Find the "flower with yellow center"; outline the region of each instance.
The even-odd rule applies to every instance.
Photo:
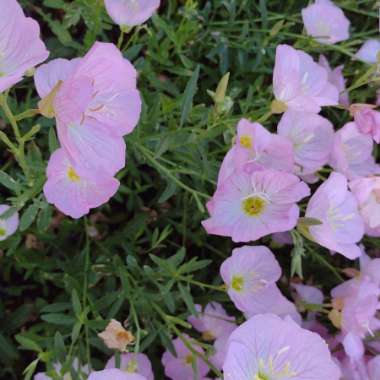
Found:
[[[257,217],[261,215],[265,209],[267,202],[266,200],[259,196],[254,195],[256,196],[251,196],[243,200],[242,204],[242,208],[245,214],[251,217]]]

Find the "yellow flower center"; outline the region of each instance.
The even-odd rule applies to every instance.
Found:
[[[138,369],[138,365],[136,360],[132,359],[133,360],[130,360],[127,366],[126,371],[129,373],[136,373]]]
[[[261,372],[258,372],[255,376],[254,380],[270,380],[269,376],[268,376],[265,374]]]
[[[252,137],[248,135],[242,135],[239,140],[240,144],[243,148],[250,149],[253,147]]]
[[[247,198],[243,201],[242,206],[243,210],[248,216],[255,217],[259,216],[264,210],[266,205],[266,201],[262,198],[258,196],[252,196],[248,198]]]
[[[67,175],[70,181],[74,182],[78,182],[80,179],[80,178],[72,167],[71,166],[68,168]]]
[[[6,235],[6,230],[5,229],[0,227],[0,237],[2,237]]]
[[[194,364],[193,363],[193,356],[194,355],[190,354],[188,355],[184,358],[184,360],[185,364],[190,365]]]
[[[241,276],[233,276],[232,278],[231,285],[232,289],[239,292],[243,290],[244,282],[244,278]]]

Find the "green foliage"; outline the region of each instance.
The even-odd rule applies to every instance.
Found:
[[[172,350],[171,337],[184,333],[191,334],[186,318],[195,311],[195,304],[204,304],[211,300],[228,301],[219,276],[219,264],[231,253],[232,243],[227,239],[207,236],[199,223],[206,218],[205,204],[214,190],[220,162],[231,144],[237,121],[242,117],[258,120],[268,112],[272,98],[271,80],[275,49],[279,43],[289,43],[317,57],[323,52],[334,65],[344,64],[352,102],[373,102],[376,89],[366,66],[350,59],[365,39],[377,36],[377,13],[374,0],[337,0],[352,22],[352,39],[337,45],[320,45],[304,34],[300,11],[308,1],[224,0],[167,0],[149,23],[134,29],[123,38],[122,53],[137,67],[144,105],[141,120],[134,133],[126,137],[128,152],[127,166],[118,175],[121,185],[118,194],[106,205],[79,221],[64,218],[45,201],[41,192],[45,179],[44,172],[49,155],[58,147],[53,120],[41,117],[25,118],[24,111],[36,108],[38,99],[31,78],[26,79],[4,99],[18,121],[19,135],[14,135],[6,112],[0,111],[1,146],[0,161],[1,203],[11,203],[21,216],[19,233],[0,243],[0,379],[30,379],[35,371],[44,370],[59,380],[61,375],[54,374],[54,363],[60,362],[64,371],[76,358],[96,369],[103,368],[106,359],[112,354],[97,336],[111,318],[126,320],[137,341],[132,349],[148,353],[155,368],[156,379],[164,379],[159,361],[164,349]],[[41,23],[43,37],[52,53],[50,58],[82,56],[96,40],[118,42],[120,32],[106,14],[102,0],[23,0],[24,9]],[[288,248],[279,257],[286,271],[308,278],[312,274],[318,284],[328,288],[342,279],[336,267],[342,267],[342,259],[333,257],[297,232],[292,257]],[[337,128],[350,118],[346,111],[331,109],[326,112]],[[274,118],[264,126],[273,130],[278,120]],[[319,221],[304,221],[306,226]],[[211,346],[201,343],[207,352]]]

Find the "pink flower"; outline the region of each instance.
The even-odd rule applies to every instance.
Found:
[[[119,369],[105,369],[101,371],[95,371],[90,374],[88,378],[88,380],[147,380],[146,378],[138,374],[135,374],[122,371]]]
[[[360,270],[361,276],[364,276],[370,279],[370,281],[376,284],[376,285],[380,287],[380,258],[371,259],[365,252],[363,252],[360,258]]]
[[[277,128],[279,135],[287,138],[292,142],[294,151],[296,167],[296,173],[301,176],[312,174],[328,163],[330,154],[333,146],[334,136],[333,126],[328,120],[318,114],[290,111],[286,111],[283,115]]]
[[[353,195],[348,191],[346,178],[341,174],[333,172],[328,179],[318,188],[309,201],[305,217],[319,220],[322,224],[308,227],[310,234],[317,243],[329,249],[340,253],[350,259],[355,259],[361,255],[361,251],[357,244],[363,236],[364,232],[364,223],[359,213],[357,203]]]
[[[302,302],[304,302],[308,304],[321,305],[323,304],[323,301],[324,297],[322,291],[314,286],[299,284],[294,283],[292,286],[296,291],[298,296]]]
[[[9,211],[10,206],[1,203],[0,208],[0,241],[7,239],[7,238],[15,233],[18,227],[19,223],[19,216],[18,212],[12,213],[14,214],[7,218],[3,218],[2,216],[8,209]]]
[[[367,365],[368,367],[368,369],[370,380],[375,380],[380,379],[380,355],[378,355],[370,360]]]
[[[354,118],[356,124],[360,132],[372,136],[372,137],[376,143],[380,143],[380,112],[374,110],[375,106],[367,104],[352,104],[350,107],[350,111]]]
[[[162,360],[165,370],[165,375],[172,380],[194,380],[194,366],[197,370],[199,380],[204,380],[209,370],[209,369],[205,362],[191,352],[185,345],[180,338],[178,338],[172,341],[176,352],[177,356],[173,356],[167,349],[163,355]],[[193,349],[204,355],[203,349],[191,342]],[[189,342],[190,337],[184,334],[184,338]]]
[[[213,345],[214,351],[214,353],[210,356],[210,360],[217,368],[221,370],[223,367],[224,362],[227,354],[227,348],[228,348],[227,344],[230,337],[232,333],[236,328],[237,326],[235,325],[233,330],[228,331],[228,333],[222,335],[218,338],[215,341]]]
[[[377,58],[378,54],[380,51],[380,41],[376,39],[368,39],[362,46],[355,55],[357,59],[370,64],[373,64],[377,62]]]
[[[271,314],[265,314],[253,317],[236,329],[229,338],[227,356],[223,367],[225,380],[258,380],[277,379],[308,380],[340,380],[340,371],[332,359],[326,343],[319,335],[301,328],[289,318],[283,319]]]
[[[267,169],[273,169],[288,172],[293,172],[294,161],[292,144],[286,138],[271,133],[259,123],[252,123],[246,119],[241,119],[237,126],[237,133],[236,142],[234,146],[227,154],[224,159],[219,173],[218,184],[220,184],[231,175],[238,171],[244,171],[251,174],[254,170]]]
[[[44,193],[48,202],[53,204],[62,212],[74,218],[78,218],[88,213],[91,208],[97,207],[108,201],[115,193],[119,186],[119,181],[109,176],[105,176],[100,173],[94,173],[72,162],[66,153],[64,149],[58,149],[52,155],[49,162],[47,170],[47,181],[44,186]]]
[[[120,369],[125,372],[130,373],[134,373],[138,374],[142,376],[147,380],[154,380],[154,376],[152,371],[152,367],[150,361],[147,356],[141,353],[124,353],[126,354],[121,354],[120,359]],[[109,369],[116,368],[116,362],[115,357],[111,357],[107,363],[105,369]]]
[[[380,322],[376,317],[376,313],[380,308],[378,300],[380,293],[379,287],[367,277],[363,278],[357,278],[349,280],[334,288],[331,293],[334,307],[340,314],[340,327],[344,335],[350,333],[362,339],[380,327]]]
[[[38,23],[34,20],[25,16],[20,6],[16,0],[1,0],[0,37],[0,44],[1,48],[0,63],[0,93],[8,89],[21,80],[26,72],[45,60],[50,55],[39,36],[40,30]]]
[[[160,0],[105,0],[106,9],[108,13],[115,23],[121,26],[130,27],[142,24],[149,19],[158,8],[160,4]]]
[[[309,194],[309,187],[292,174],[271,170],[263,170],[248,174],[240,172],[231,176],[218,187],[213,197],[207,205],[211,217],[202,223],[208,233],[224,236],[230,236],[234,242],[243,242],[254,241],[266,235],[276,232],[282,232],[292,230],[298,221],[299,211],[296,203]]]
[[[329,63],[324,55],[320,55],[319,60],[319,64],[327,70],[329,82],[337,88],[339,92],[339,103],[347,107],[348,107],[350,103],[349,99],[349,95],[346,89],[346,82],[342,72],[343,70],[343,64],[331,70]]]
[[[350,188],[358,203],[360,213],[365,223],[366,233],[371,236],[380,236],[380,177],[374,177],[358,178],[350,183]]]
[[[200,305],[195,305],[199,315],[198,317],[194,316],[190,316],[188,320],[193,326],[196,330],[202,333],[205,340],[213,340],[218,338],[223,335],[228,334],[235,328],[235,318],[228,315],[220,304],[216,302],[212,302],[207,304],[203,312]]]
[[[276,100],[272,104],[272,110],[276,113],[281,113],[289,109],[290,110],[317,113],[321,110],[321,106],[338,105],[339,93],[337,88],[329,82],[327,70],[312,60],[312,57],[304,52],[287,45],[279,45],[276,51],[276,55],[273,79],[273,87]]]
[[[375,159],[372,155],[373,145],[372,137],[363,134],[359,131],[356,123],[351,122],[349,123],[335,133],[333,150],[330,159],[330,163],[334,170],[343,174],[349,179],[354,179],[359,177],[363,177],[380,173],[380,166],[375,163]]]
[[[306,28],[307,34],[313,37],[321,43],[332,44],[349,39],[349,33],[350,21],[347,19],[342,10],[329,0],[316,0],[315,3],[310,5],[302,10],[302,16],[305,28]]]
[[[234,249],[231,257],[227,258],[221,265],[220,272],[222,278],[227,287],[227,291],[229,296],[239,310],[244,312],[249,309],[253,299],[259,291],[274,283],[281,277],[281,269],[272,252],[266,246],[245,246],[243,247]]]

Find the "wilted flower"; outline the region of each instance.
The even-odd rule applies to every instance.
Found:
[[[177,356],[173,356],[169,351],[165,351],[162,358],[162,363],[165,369],[165,375],[172,380],[194,380],[194,368],[198,376],[198,380],[204,380],[209,370],[207,364],[188,349],[180,338],[178,338],[172,341]],[[192,342],[192,346],[194,350],[204,355],[203,349]],[[184,339],[190,340],[190,336],[184,335]]]
[[[326,106],[337,105],[339,100],[339,93],[337,88],[329,82],[328,74],[327,70],[314,61],[311,56],[288,45],[278,45],[276,51],[276,55],[273,79],[273,89],[276,100],[272,104],[272,111],[275,113],[281,113],[290,110],[317,113],[321,110],[321,106]]]
[[[213,340],[218,338],[226,334],[230,334],[236,326],[235,325],[235,318],[228,315],[222,306],[222,305],[216,302],[212,302],[207,304],[203,311],[200,305],[195,305],[196,308],[199,315],[198,317],[194,316],[190,316],[188,320],[193,326],[196,330],[202,333],[205,340]]]
[[[319,64],[327,70],[329,82],[333,84],[337,88],[339,92],[339,103],[347,107],[349,106],[349,95],[346,89],[346,82],[342,72],[343,70],[343,64],[331,70],[331,68],[328,61],[324,55],[320,55],[319,60]]]
[[[0,241],[2,241],[6,239],[10,236],[15,233],[18,227],[19,223],[19,216],[18,212],[14,212],[10,217],[6,218],[2,217],[3,214],[8,210],[9,210],[10,206],[6,205],[2,204],[4,205],[0,205]]]
[[[21,7],[16,0],[1,0],[0,35],[0,44],[1,48],[0,61],[0,93],[8,89],[21,80],[26,72],[46,59],[50,55],[39,36],[40,30],[38,23],[31,18],[25,17]]]
[[[148,380],[154,380],[154,375],[153,375],[151,363],[149,359],[145,354],[139,353],[126,353],[120,355],[120,369],[125,372],[132,374],[133,373],[139,374]],[[109,369],[116,368],[116,361],[114,356],[108,360],[105,369]]]
[[[292,111],[288,111],[283,114],[277,128],[278,134],[287,138],[292,142],[293,146],[296,166],[295,167],[296,174],[304,176],[315,172],[328,163],[333,145],[334,137],[333,125],[325,118],[316,114]]]
[[[288,139],[278,135],[271,133],[259,123],[253,123],[246,119],[241,119],[237,126],[237,135],[235,144],[225,157],[221,166],[218,178],[218,184],[221,184],[223,181],[236,172],[241,171],[248,173],[261,169],[271,169],[288,172],[292,172],[294,165],[294,158],[292,146]]]
[[[101,371],[96,371],[92,372],[88,378],[88,380],[147,380],[146,378],[139,374],[132,373],[128,373],[120,370],[121,369],[105,369]]]
[[[316,0],[315,2],[302,10],[302,16],[305,28],[306,28],[307,34],[313,37],[321,43],[332,44],[349,39],[349,32],[350,22],[346,17],[341,9],[329,0]]]
[[[358,203],[360,213],[364,220],[367,234],[371,236],[380,236],[380,177],[373,176],[371,177],[359,178],[350,182],[350,188]]]
[[[109,323],[104,331],[98,335],[103,341],[106,346],[111,349],[115,349],[122,352],[126,350],[128,345],[132,344],[134,341],[134,337],[131,332],[125,329],[121,324],[121,323],[113,319]]]
[[[309,227],[310,234],[317,243],[331,250],[339,253],[350,259],[355,259],[361,255],[361,250],[357,244],[363,236],[364,232],[364,223],[359,213],[357,203],[353,195],[348,191],[347,184],[347,179],[341,174],[333,172],[328,179],[318,188],[309,201],[306,212],[306,217],[316,219],[322,224],[318,225],[313,225]]]
[[[207,205],[211,217],[202,223],[208,233],[223,236],[230,236],[234,242],[243,242],[254,241],[266,235],[276,232],[290,231],[297,223],[299,212],[296,202],[309,195],[309,187],[294,175],[274,170],[262,170],[249,174],[242,172],[233,174],[218,187],[213,197]]]
[[[319,380],[323,379],[340,380],[340,371],[332,359],[327,345],[319,335],[303,329],[289,318],[283,319],[271,314],[265,314],[253,317],[236,329],[229,338],[227,356],[223,367],[225,380],[258,380],[277,379],[308,380]]]
[[[380,41],[376,39],[368,39],[362,46],[355,55],[357,59],[370,64],[373,64],[377,62],[378,53],[380,52]]]
[[[372,136],[372,137],[376,143],[380,143],[380,112],[374,110],[375,105],[365,104],[352,104],[350,107],[350,111],[360,132]]]
[[[107,202],[116,192],[119,186],[119,181],[109,176],[106,176],[102,173],[94,173],[85,168],[73,163],[66,153],[64,149],[60,148],[53,153],[49,161],[47,169],[47,181],[44,186],[44,193],[48,202],[53,204],[62,212],[74,218],[79,218],[88,213],[91,208],[97,207]]]
[[[363,177],[380,173],[380,166],[375,163],[375,159],[372,155],[373,145],[372,137],[362,134],[359,130],[355,122],[349,122],[335,133],[334,144],[330,159],[330,163],[334,170],[341,173],[350,180],[360,177]]]
[[[160,0],[105,0],[106,9],[108,13],[115,23],[123,27],[131,27],[137,25],[142,24],[149,19],[158,8],[160,4]]]

